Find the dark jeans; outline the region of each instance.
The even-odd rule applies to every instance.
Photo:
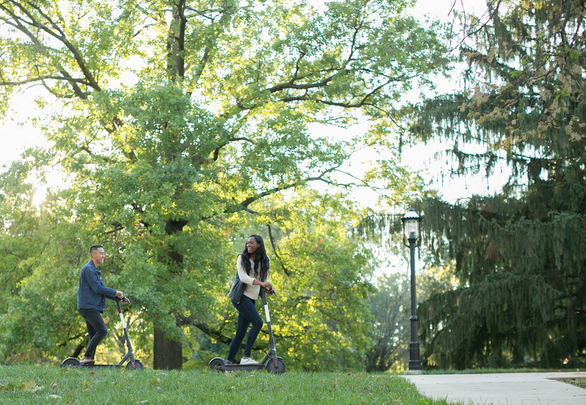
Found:
[[[246,334],[248,328],[252,323],[252,326],[248,334],[244,351],[243,357],[250,357],[253,345],[263,325],[263,322],[255,306],[255,302],[246,296],[243,296],[239,304],[232,301],[233,306],[237,309],[239,314],[238,316],[236,333],[234,338],[231,343],[228,356],[226,360],[233,363]]]
[[[80,308],[78,311],[85,320],[89,336],[89,341],[86,349],[85,356],[94,360],[97,346],[104,338],[107,334],[108,330],[99,311],[94,309],[90,309]]]

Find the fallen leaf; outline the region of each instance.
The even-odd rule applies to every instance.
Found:
[[[43,388],[44,387],[41,387],[37,386],[33,379],[29,381],[29,382],[21,384],[19,386],[23,391],[30,392],[35,392]]]

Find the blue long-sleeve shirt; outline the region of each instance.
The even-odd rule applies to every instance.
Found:
[[[97,268],[91,259],[88,263],[83,266],[80,272],[78,295],[77,304],[77,309],[83,308],[86,309],[95,309],[101,312],[105,311],[105,298],[115,299],[116,295],[116,290],[104,286],[101,277],[101,273]]]

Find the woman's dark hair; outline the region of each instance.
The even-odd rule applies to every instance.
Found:
[[[260,281],[265,281],[267,278],[270,265],[269,259],[266,253],[265,245],[262,237],[258,234],[250,235],[248,239],[252,236],[260,245],[256,251],[256,256],[254,262],[255,272],[259,273],[259,277]],[[250,260],[250,254],[247,252],[246,243],[244,249],[241,255],[242,257],[242,264],[247,274],[250,276],[252,271]],[[260,270],[258,269],[260,264]]]

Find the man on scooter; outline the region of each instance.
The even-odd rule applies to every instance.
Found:
[[[94,359],[97,346],[107,334],[107,328],[101,315],[105,309],[105,297],[114,300],[117,298],[121,299],[123,303],[129,303],[122,292],[117,290],[105,287],[101,278],[101,273],[97,267],[104,262],[105,256],[105,252],[102,245],[91,245],[90,250],[91,260],[83,266],[80,272],[77,306],[78,311],[85,320],[89,336],[89,341],[85,353],[80,362],[81,364],[90,365],[94,364]]]

